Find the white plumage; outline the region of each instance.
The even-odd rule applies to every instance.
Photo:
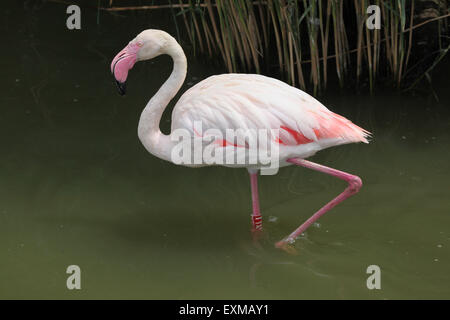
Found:
[[[368,132],[355,125],[350,121],[330,111],[318,101],[308,94],[281,81],[261,75],[249,74],[223,74],[209,77],[192,87],[183,94],[175,106],[172,115],[172,131],[181,128],[188,130],[195,136],[194,121],[201,121],[204,130],[211,129],[219,129],[225,137],[225,129],[279,129],[279,136],[271,138],[280,144],[280,157],[285,158],[294,156],[301,157],[307,157],[324,148],[334,145],[356,142],[367,142]]]

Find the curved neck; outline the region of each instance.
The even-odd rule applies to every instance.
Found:
[[[154,96],[150,99],[142,113],[139,121],[138,130],[138,135],[141,141],[147,150],[154,155],[162,159],[170,161],[171,151],[174,144],[168,135],[164,135],[160,130],[159,124],[163,113],[168,104],[180,89],[185,79],[187,70],[187,61],[184,52],[176,40],[172,38],[167,47],[165,53],[171,56],[173,60],[173,70],[170,76]]]

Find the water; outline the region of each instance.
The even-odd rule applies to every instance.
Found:
[[[449,102],[444,69],[434,79],[440,102],[428,98],[379,93],[369,96],[333,91],[320,99],[333,110],[346,116],[374,133],[372,144],[347,145],[322,151],[311,160],[362,176],[364,183],[362,191],[328,213],[295,244],[299,254],[291,256],[274,248],[273,243],[288,234],[320,207],[346,187],[342,181],[306,169],[291,167],[282,169],[278,175],[260,177],[260,192],[266,235],[259,248],[253,245],[249,234],[251,212],[249,183],[246,171],[218,167],[198,169],[179,167],[150,156],[139,143],[136,132],[139,115],[146,102],[170,73],[170,61],[166,56],[135,67],[130,75],[128,96],[117,96],[108,68],[110,60],[133,36],[146,27],[173,29],[170,16],[160,12],[147,14],[139,23],[130,19],[100,15],[100,27],[96,25],[96,11],[84,10],[82,31],[68,31],[64,26],[66,6],[53,4],[24,10],[19,2],[2,11],[1,28],[6,46],[0,54],[3,62],[1,85],[0,137],[3,147],[0,168],[0,298],[168,298],[172,299],[221,298],[287,299],[320,298],[343,299],[449,298],[450,238]],[[224,72],[219,65],[207,65],[190,56],[188,78],[182,91],[210,74]],[[80,265],[82,272],[82,291],[69,291],[66,287],[66,267],[73,264]],[[366,268],[373,264],[380,266],[382,289],[370,291],[366,287]],[[168,132],[170,113],[168,109],[161,127]]]

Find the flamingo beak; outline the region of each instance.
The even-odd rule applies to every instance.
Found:
[[[118,91],[121,96],[125,95],[126,93],[126,82],[122,83],[117,80],[115,81],[118,88]]]
[[[126,81],[128,74],[129,70],[132,69],[137,60],[137,53],[140,47],[135,44],[130,43],[121,51],[116,55],[111,64],[111,72],[118,87],[119,94],[123,96],[126,92]]]

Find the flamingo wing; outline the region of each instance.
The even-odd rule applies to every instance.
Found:
[[[225,135],[225,129],[279,129],[279,136],[275,138],[280,145],[292,146],[313,143],[320,144],[324,142],[323,146],[335,145],[356,142],[368,143],[367,138],[370,133],[354,124],[349,120],[329,110],[318,101],[306,93],[281,81],[260,75],[248,74],[224,74],[210,77],[202,81],[185,92],[175,106],[172,116],[172,130],[180,128],[187,129],[195,135],[194,122],[201,121],[203,130],[212,129],[219,130]]]

